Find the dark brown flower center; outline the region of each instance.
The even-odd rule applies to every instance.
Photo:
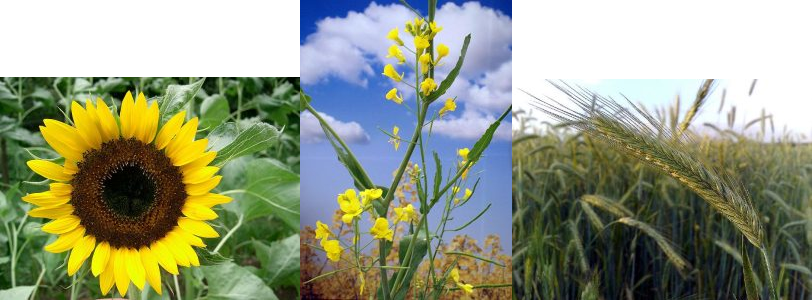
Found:
[[[151,144],[146,144],[135,139],[119,139],[106,142],[97,150],[91,150],[83,154],[83,161],[78,164],[79,170],[74,176],[72,183],[71,203],[75,208],[74,212],[80,219],[88,234],[95,236],[99,242],[106,241],[113,246],[139,248],[163,237],[176,225],[187,195],[184,186],[180,169],[174,166],[166,155]]]

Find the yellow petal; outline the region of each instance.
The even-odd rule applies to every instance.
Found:
[[[94,276],[99,276],[105,269],[107,267],[111,249],[110,245],[106,241],[98,244],[93,255],[91,263],[91,271]]]
[[[232,201],[232,198],[219,194],[209,193],[204,195],[192,196],[187,197],[186,202],[188,204],[192,204],[201,205],[207,207],[211,207],[218,204],[223,204]]]
[[[99,279],[100,283],[100,288],[103,295],[107,295],[107,294],[112,287],[114,282],[114,275],[115,271],[114,266],[114,260],[111,255],[110,258],[104,266],[104,269]]]
[[[70,199],[70,195],[56,195],[51,191],[44,192],[34,193],[21,197],[23,201],[33,204],[37,206],[46,207],[51,207],[61,205],[67,203]]]
[[[192,219],[204,221],[205,220],[209,220],[216,219],[218,216],[213,210],[207,207],[199,205],[187,203],[182,207],[182,213],[186,216]]]
[[[52,243],[44,247],[45,250],[52,253],[60,253],[72,249],[79,240],[83,237],[85,232],[85,228],[80,225],[80,226],[69,232],[61,235]]]
[[[137,139],[145,142],[147,121],[146,115],[147,107],[146,99],[143,94],[144,93],[139,93],[135,102],[134,107],[132,114],[131,124],[134,126],[134,131],[133,136]]]
[[[107,139],[103,140],[106,141],[111,140],[119,138],[119,127],[109,107],[99,98],[97,101],[97,106],[98,106],[96,111],[99,118],[99,121]]]
[[[195,184],[203,182],[211,178],[219,169],[218,167],[211,166],[207,166],[190,172],[183,173],[183,184]]]
[[[160,295],[162,294],[162,288],[160,274],[160,270],[158,266],[158,262],[155,256],[152,252],[149,247],[143,246],[139,250],[141,257],[141,261],[143,264],[147,281],[148,281],[150,286]]]
[[[184,125],[181,128],[166,148],[166,153],[172,158],[177,151],[193,141],[197,129],[198,123],[198,117],[193,118]]]
[[[71,105],[71,111],[75,125],[78,130],[80,136],[94,149],[99,149],[101,144],[101,137],[96,126],[92,122],[83,107],[77,102],[73,101]]]
[[[111,259],[115,260],[114,261],[114,270],[115,284],[121,296],[122,295],[126,295],[130,280],[127,274],[126,261],[127,260],[126,253],[127,249],[123,248],[113,248],[112,251],[112,255]]]
[[[78,172],[78,167],[75,161],[70,160],[72,159],[66,158],[65,162],[63,166],[63,172],[72,176]]]
[[[197,184],[186,185],[185,189],[188,195],[194,196],[199,195],[203,195],[210,192],[213,189],[221,182],[222,176],[218,175],[201,183]]]
[[[131,93],[128,91],[122,101],[122,105],[120,109],[120,113],[121,131],[122,137],[127,138],[133,137],[135,129],[133,122],[134,101]]]
[[[71,231],[76,228],[80,224],[80,220],[77,216],[73,215],[67,215],[67,216],[57,219],[46,224],[41,227],[42,231],[53,234],[62,234]]]
[[[168,272],[177,276],[178,272],[177,265],[173,255],[163,243],[159,241],[155,241],[155,242],[151,244],[150,249],[156,258],[159,264]]]
[[[50,119],[42,120],[46,126],[46,130],[50,132],[55,138],[64,144],[81,153],[85,152],[87,150],[91,149],[91,145],[84,140],[79,133],[78,129],[59,121]]]
[[[145,282],[145,273],[144,266],[141,261],[141,256],[137,249],[128,248],[124,250],[126,254],[126,266],[127,272],[132,281],[139,290],[143,289]]]
[[[178,218],[178,226],[187,231],[197,236],[207,238],[215,238],[220,236],[211,226],[204,222],[187,218]]]
[[[107,140],[109,140],[106,133],[103,129],[100,124],[100,120],[96,108],[93,104],[89,98],[85,102],[85,110],[89,119],[99,134],[102,143]]]
[[[159,120],[159,111],[157,103],[153,102],[149,107],[146,112],[145,118],[144,132],[143,141],[148,144],[152,142],[155,138]]]
[[[166,235],[172,238],[178,247],[188,259],[191,266],[199,266],[199,260],[194,250],[177,231],[171,231]]]
[[[59,183],[52,183],[48,186],[50,187],[50,192],[55,196],[62,196],[69,195],[71,194],[73,189],[71,184]]]
[[[43,160],[30,160],[26,163],[33,171],[42,176],[49,179],[57,181],[69,181],[73,178],[71,175],[67,174],[63,171],[63,167],[59,165],[49,161]]]
[[[77,160],[82,160],[82,153],[79,151],[69,146],[63,142],[47,127],[43,126],[39,126],[40,131],[43,137],[50,146],[58,153],[62,156],[70,159]]]
[[[181,266],[187,267],[191,266],[188,258],[182,249],[182,245],[183,241],[174,239],[174,236],[167,234],[161,241],[166,247],[172,255],[177,264]]]
[[[173,165],[177,166],[181,166],[190,163],[203,154],[207,146],[208,140],[206,139],[201,139],[191,143],[187,145],[183,148],[177,151],[174,155],[170,154],[173,162]]]
[[[91,236],[84,236],[81,240],[77,242],[76,246],[72,250],[68,262],[68,275],[71,276],[76,273],[95,248],[95,237]]]
[[[172,139],[177,133],[181,127],[185,118],[185,111],[181,111],[164,124],[160,130],[155,140],[155,145],[158,150],[160,150],[167,146]]]
[[[173,231],[177,233],[185,242],[191,245],[204,248],[206,247],[206,244],[198,237],[194,235],[179,227],[176,227]]]
[[[31,210],[27,213],[31,217],[39,218],[58,219],[71,214],[74,210],[73,206],[69,204],[63,204],[61,205],[45,207],[39,207]]]
[[[213,161],[217,153],[213,151],[210,151],[203,154],[196,159],[190,163],[182,166],[181,168],[183,172],[190,172],[206,166]]]

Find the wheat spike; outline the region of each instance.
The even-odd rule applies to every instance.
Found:
[[[536,100],[532,105],[555,118],[576,127],[592,137],[603,140],[622,152],[643,162],[674,178],[697,194],[732,223],[756,247],[762,247],[764,234],[762,225],[748,193],[741,183],[720,170],[716,170],[687,151],[687,145],[694,143],[686,136],[673,136],[668,130],[664,130],[662,124],[637,106],[628,101],[635,112],[630,111],[610,98],[605,98],[582,88],[574,88],[568,85],[550,82],[567,95],[580,111],[569,109],[554,99],[548,98],[543,100],[533,96]]]
[[[682,257],[676,249],[675,250],[668,239],[667,239],[654,228],[646,223],[627,217],[617,219],[617,222],[634,227],[642,231],[656,242],[660,248],[666,255],[671,263],[676,267],[679,272],[683,277],[687,277],[689,272],[693,268],[686,259]]]

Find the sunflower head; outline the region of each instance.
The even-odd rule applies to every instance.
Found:
[[[114,284],[121,295],[125,295],[131,281],[141,290],[147,281],[156,292],[161,293],[161,268],[172,274],[178,274],[178,266],[199,266],[199,260],[193,247],[206,247],[201,238],[214,238],[220,235],[204,221],[215,219],[217,215],[211,208],[215,205],[230,202],[231,198],[211,192],[220,182],[221,176],[215,175],[220,168],[209,166],[217,154],[207,150],[207,139],[194,140],[198,124],[197,117],[185,122],[185,112],[181,111],[160,127],[159,109],[156,101],[149,104],[142,93],[134,100],[129,91],[122,102],[120,111],[117,115],[99,98],[94,105],[89,99],[83,106],[76,102],[71,105],[72,125],[47,118],[40,130],[45,140],[65,161],[61,164],[46,160],[33,160],[26,163],[34,172],[53,181],[48,191],[29,194],[22,199],[37,207],[28,212],[29,216],[54,219],[41,228],[46,232],[59,236],[44,249],[55,254],[71,250],[68,262],[68,275],[74,275],[91,256],[90,268],[93,275],[100,278],[101,292],[107,294]]]

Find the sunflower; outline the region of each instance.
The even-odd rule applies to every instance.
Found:
[[[26,163],[36,173],[53,181],[48,191],[26,195],[23,200],[38,207],[27,212],[30,217],[54,219],[41,227],[44,232],[59,235],[53,243],[45,246],[46,251],[60,253],[70,250],[67,267],[68,276],[73,276],[92,255],[89,265],[93,275],[99,277],[101,292],[106,295],[115,284],[121,295],[125,295],[131,281],[142,290],[146,280],[156,292],[161,293],[161,268],[172,274],[178,274],[178,266],[199,266],[199,259],[193,247],[206,247],[201,238],[217,238],[219,234],[205,221],[217,218],[212,206],[229,202],[231,198],[210,192],[222,179],[214,174],[220,169],[210,165],[217,153],[207,150],[207,139],[194,140],[198,124],[197,117],[185,122],[185,111],[176,114],[159,128],[159,107],[154,101],[148,106],[143,93],[135,101],[129,91],[123,100],[118,118],[99,97],[94,105],[88,100],[84,107],[73,101],[71,107],[73,126],[47,118],[40,130],[45,140],[64,160],[63,166],[48,160],[31,160]]]

